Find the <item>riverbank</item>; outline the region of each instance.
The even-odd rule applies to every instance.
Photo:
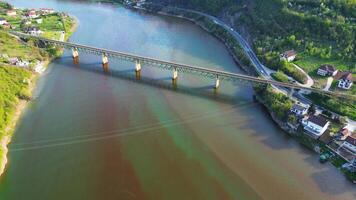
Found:
[[[28,105],[31,101],[31,98],[37,82],[41,75],[52,61],[52,60],[63,54],[63,49],[52,48],[44,50],[22,41],[18,38],[5,33],[1,34],[6,37],[4,47],[8,41],[8,45],[12,47],[10,52],[6,51],[6,49],[2,51],[2,58],[11,57],[15,55],[20,55],[19,51],[21,50],[22,59],[34,59],[31,55],[39,55],[36,66],[30,68],[15,66],[17,65],[3,64],[0,63],[0,66],[3,70],[3,75],[6,81],[1,88],[0,95],[2,95],[7,91],[14,91],[11,94],[12,99],[5,99],[4,101],[12,102],[10,104],[1,108],[5,112],[2,121],[3,123],[0,132],[0,177],[6,171],[6,167],[8,163],[7,155],[8,151],[7,145],[8,146],[15,131],[16,127]],[[63,25],[64,29],[70,25],[70,29],[65,34],[65,41],[71,36],[78,26],[78,22],[75,18],[71,17],[69,22],[63,20]],[[21,87],[21,92],[16,92],[13,85],[15,83],[19,84]],[[25,76],[21,76],[22,74],[26,74]],[[7,104],[9,103],[4,103],[0,102],[2,104]]]

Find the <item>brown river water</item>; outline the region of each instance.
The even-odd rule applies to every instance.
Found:
[[[0,200],[11,200],[32,199],[36,200],[121,199],[240,199],[244,200],[263,199],[341,199],[349,200],[356,199],[356,189],[338,170],[329,164],[319,164],[317,155],[305,148],[281,131],[272,121],[264,109],[252,100],[251,86],[221,82],[222,87],[216,93],[212,90],[213,80],[195,75],[179,74],[177,90],[170,85],[171,72],[143,66],[142,79],[138,81],[134,79],[134,64],[118,60],[110,60],[110,74],[102,73],[100,57],[81,53],[79,66],[73,64],[68,51],[63,56],[52,63],[46,73],[40,78],[34,100],[25,112],[9,147],[9,162],[6,172],[0,180]],[[118,6],[77,1],[35,0],[9,0],[17,7],[48,7],[69,13],[79,19],[79,26],[70,41],[172,61],[224,70],[237,73],[243,73],[234,62],[222,43],[191,23],[181,20],[137,12]]]

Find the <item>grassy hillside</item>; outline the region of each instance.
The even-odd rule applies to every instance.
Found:
[[[43,60],[46,55],[46,53],[33,46],[29,44],[20,42],[14,37],[3,31],[0,31],[0,50],[1,54],[5,54],[9,57],[19,57],[23,59],[31,61],[32,60]],[[2,62],[6,63],[7,59],[6,59],[2,57],[0,59],[0,63]]]
[[[29,83],[31,76],[32,72],[22,68],[6,66],[0,66],[0,137],[5,134],[5,127],[7,126],[11,119],[15,110],[16,106],[18,103],[19,99],[29,99]]]

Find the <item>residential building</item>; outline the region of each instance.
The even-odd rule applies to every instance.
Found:
[[[16,16],[17,14],[15,10],[9,10],[6,12],[7,16]]]
[[[290,111],[293,113],[294,113],[298,116],[303,116],[303,115],[307,114],[308,110],[308,107],[298,104],[294,104],[291,109]]]
[[[334,66],[327,64],[320,66],[317,72],[318,75],[323,76],[334,76],[336,75],[338,71]]]
[[[355,155],[356,155],[356,139],[354,137],[348,136],[345,141],[344,141],[340,147],[341,148],[347,149],[350,152]]]
[[[12,65],[16,65],[19,60],[17,57],[12,57],[14,58],[9,58],[8,61],[8,63]]]
[[[17,14],[16,10],[7,10],[6,13],[7,16],[16,16]]]
[[[38,36],[41,34],[42,34],[42,32],[39,28],[35,27],[29,27],[28,29],[27,27],[26,33],[31,35]]]
[[[312,134],[312,137],[317,138],[321,136],[327,129],[330,124],[330,122],[323,117],[319,115],[318,116],[314,115],[311,116],[306,118],[302,120],[302,123],[304,127],[304,131],[305,130]]]
[[[287,51],[282,54],[281,53],[281,58],[287,60],[289,62],[294,61],[297,55],[296,51],[292,50],[288,50],[290,51]]]
[[[53,14],[55,12],[54,9],[46,8],[41,8],[40,11],[42,15],[46,15]]]
[[[5,20],[7,19],[1,18],[0,19],[0,25],[3,25],[9,23]]]
[[[338,86],[339,88],[346,89],[350,89],[352,85],[354,80],[353,76],[351,72],[343,72],[340,77],[339,79]]]
[[[20,67],[27,67],[25,68],[29,67],[30,64],[29,61],[23,60],[19,60],[16,65]]]
[[[1,26],[6,29],[10,29],[11,28],[11,24],[7,22],[8,23],[5,23]]]
[[[28,13],[26,15],[27,18],[29,18],[33,19],[39,17],[39,16],[36,11],[37,10],[32,10],[28,11]]]
[[[343,141],[346,140],[347,137],[351,136],[351,132],[352,131],[348,130],[349,129],[345,127],[345,128],[340,129],[340,131],[338,133],[338,139],[343,140]]]

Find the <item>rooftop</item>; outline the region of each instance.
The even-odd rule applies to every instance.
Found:
[[[355,146],[356,146],[356,139],[354,137],[348,136],[345,141]]]
[[[296,51],[292,50],[291,50],[284,52],[284,54],[283,55],[287,57],[295,56],[297,54]]]
[[[324,127],[328,122],[328,120],[327,120],[323,117],[319,115],[318,116],[312,115],[314,116],[309,117],[308,121],[309,121],[322,127]]]
[[[343,72],[340,77],[339,79],[347,80],[354,81],[354,80],[353,76],[351,72]]]
[[[299,104],[294,104],[292,108],[294,110],[298,110],[302,111],[306,109],[307,109],[307,108]]]
[[[333,65],[327,64],[323,64],[325,65],[321,65],[319,69],[326,70],[324,71],[329,71],[333,72],[337,70]]]

